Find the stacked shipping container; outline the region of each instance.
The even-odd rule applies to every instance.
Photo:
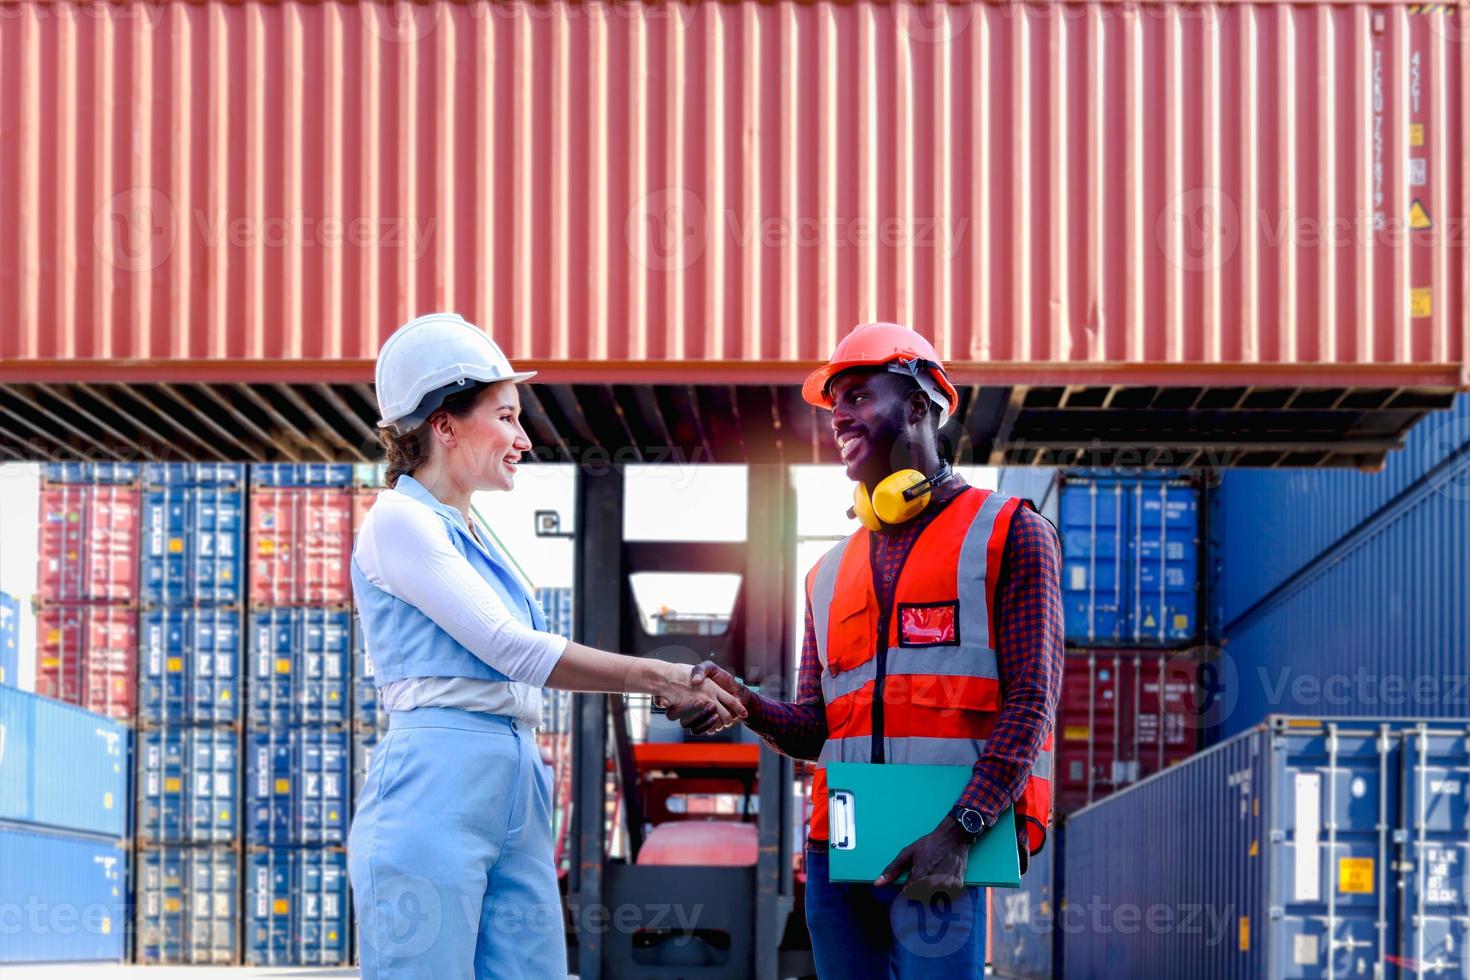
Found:
[[[43,467],[39,522],[36,692],[131,723],[135,713],[139,509],[138,466],[123,464],[49,464]]]
[[[240,834],[241,624],[244,581],[243,552],[245,466],[241,464],[147,464],[143,469],[140,578],[142,599],[138,644],[139,661],[137,846],[137,958],[144,963],[238,963]]]
[[[7,686],[0,686],[0,870],[0,909],[7,910],[5,927],[0,928],[0,963],[36,961],[120,961],[126,954],[128,889],[127,834],[129,729],[115,720]]]
[[[246,759],[245,961],[258,965],[337,965],[351,962],[345,845],[350,811],[351,777],[350,723],[352,676],[350,557],[353,530],[352,467],[348,465],[271,464],[251,468],[249,614]]]
[[[20,612],[19,601],[8,593],[0,592],[0,685],[8,684],[15,687],[18,683],[19,669],[19,624]]]

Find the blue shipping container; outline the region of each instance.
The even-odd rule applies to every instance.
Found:
[[[1227,626],[1214,680],[1210,719],[1223,737],[1245,730],[1268,714],[1286,714],[1452,718],[1470,716],[1470,501],[1466,488],[1470,482],[1470,457],[1455,461],[1456,474],[1424,478]],[[1271,564],[1277,545],[1290,552],[1291,528],[1281,528],[1279,538],[1255,540],[1254,562]],[[1222,576],[1227,581],[1252,556],[1240,546],[1232,549]],[[1294,474],[1282,472],[1277,479],[1287,482]],[[1310,535],[1310,521],[1299,526]],[[1220,493],[1236,492],[1231,484]]]
[[[169,486],[149,489],[143,493],[140,589],[143,603],[153,605],[239,605],[244,591],[244,515],[242,490],[219,487]]]
[[[1063,894],[1057,875],[1062,866],[1063,827],[1052,826],[1042,851],[1032,856],[1018,889],[992,889],[991,894],[991,927],[990,954],[993,975],[1016,980],[1049,980],[1061,974],[1062,933],[1055,928],[1057,911]]]
[[[139,732],[139,766],[138,835],[147,844],[222,843],[237,839],[240,818],[237,788],[239,777],[237,732],[229,729],[197,728],[174,728]]]
[[[251,464],[251,485],[258,487],[351,487],[353,483],[354,464],[307,464],[274,463],[270,464]]]
[[[1273,592],[1384,509],[1404,505],[1403,496],[1414,496],[1423,484],[1462,502],[1470,498],[1470,470],[1459,464],[1470,450],[1470,395],[1461,395],[1451,410],[1429,415],[1407,435],[1405,449],[1387,454],[1384,470],[1376,474],[1337,469],[1235,469],[1224,472],[1217,492],[1211,494],[1212,618],[1217,628],[1227,626]]]
[[[142,482],[145,487],[176,486],[244,486],[247,466],[243,463],[145,463],[142,469]]]
[[[89,463],[69,462],[65,463],[46,463],[42,465],[42,480],[46,483],[91,484],[134,484],[140,479],[140,465],[135,463]]]
[[[353,614],[353,638],[352,703],[353,722],[357,726],[385,730],[388,722],[387,715],[381,708],[371,659],[366,647],[366,637],[359,618]]]
[[[1276,718],[1074,814],[1066,823],[1061,928],[1065,952],[1063,976],[1071,980],[1102,980],[1121,976],[1311,980],[1333,977],[1464,976],[1470,924],[1466,868],[1470,799],[1470,721],[1424,725],[1389,719],[1326,721]]]
[[[247,781],[247,840],[251,845],[345,844],[349,817],[351,775],[348,733],[346,729],[306,726],[251,732],[247,735],[248,766]]]
[[[353,481],[355,486],[363,488],[380,488],[386,486],[386,463],[360,463],[353,465]]]
[[[241,615],[237,609],[199,608],[167,608],[147,610],[141,614],[139,633],[139,716],[142,721],[167,725],[232,723],[239,718],[239,692],[240,628]]]
[[[546,617],[548,631],[571,639],[573,629],[573,590],[568,587],[542,587],[535,590],[536,599],[541,606]]]
[[[74,706],[9,687],[0,687],[0,821],[35,824],[117,839],[128,834],[128,776],[129,730],[117,721]]]
[[[92,961],[120,961],[124,958],[128,918],[127,854],[119,841],[107,841],[16,827],[0,827],[0,954],[0,963]]]
[[[245,955],[247,964],[277,966],[293,965],[336,966],[350,964],[352,951],[348,938],[349,899],[346,851],[339,849],[272,848],[252,851],[246,856]]]
[[[313,607],[283,608],[259,610],[250,614],[250,652],[249,721],[254,726],[280,726],[292,724],[338,724],[347,722],[350,708],[352,614],[348,610]]]
[[[166,847],[139,852],[137,875],[137,960],[145,964],[230,964],[238,959],[238,855],[233,847]]]
[[[20,609],[19,600],[7,593],[0,591],[0,685],[18,685],[19,657],[19,631]]]
[[[1067,642],[1080,645],[1176,646],[1193,642],[1198,632],[1199,490],[1190,480],[1152,476],[1126,477],[1067,477],[1062,487],[1060,512],[1064,562],[1063,585]]]

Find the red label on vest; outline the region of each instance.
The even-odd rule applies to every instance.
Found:
[[[902,646],[944,645],[957,643],[956,626],[957,603],[944,603],[929,605],[913,605],[899,604],[899,641]]]

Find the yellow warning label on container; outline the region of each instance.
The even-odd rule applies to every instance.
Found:
[[[329,693],[328,697],[329,701],[335,701],[340,700],[340,692],[334,691]]]
[[[222,810],[218,815],[218,820],[222,822],[227,822],[230,818],[230,812],[227,810]]]
[[[1425,127],[1423,123],[1411,123],[1409,127],[1409,141],[1411,147],[1420,147],[1424,146],[1425,138]]]
[[[48,631],[47,635],[49,643],[58,643],[61,639],[61,630],[54,628]]]
[[[114,805],[114,795],[110,792],[106,792],[103,800],[105,809],[112,809]]]
[[[277,779],[275,782],[275,792],[279,794],[289,793],[290,789],[290,783],[289,779]]]
[[[185,544],[183,539],[179,538],[171,538],[168,543],[168,551],[172,554],[182,554],[185,549]]]
[[[275,548],[275,542],[269,539],[261,539],[258,544],[258,553],[262,555],[269,555],[274,554]]]
[[[329,811],[328,818],[331,821],[335,821],[339,819],[339,815],[338,811],[332,810],[334,811]]]
[[[227,688],[219,693],[219,700],[224,701],[229,701],[231,696],[230,692]]]
[[[272,908],[273,914],[281,915],[289,913],[289,899],[278,898],[273,901]]]
[[[1414,198],[1411,202],[1409,213],[1409,225],[1412,230],[1429,230],[1433,228],[1433,222],[1423,203],[1418,198]]]
[[[1250,947],[1250,921],[1248,916],[1242,916],[1239,920],[1239,937],[1238,942],[1239,950],[1243,952],[1249,951]]]
[[[165,898],[163,905],[166,912],[175,913],[181,911],[181,900],[176,898]]]
[[[1189,618],[1187,614],[1176,614],[1174,617],[1174,630],[1187,630],[1189,626]]]
[[[1145,628],[1152,628],[1157,625],[1152,613],[1148,613],[1145,618],[1143,624]]]
[[[47,657],[42,659],[42,667],[53,669],[59,667],[59,658]]]
[[[1370,857],[1364,858],[1343,857],[1339,861],[1339,892],[1346,894],[1371,894],[1374,890],[1374,859]]]
[[[1413,287],[1410,291],[1410,309],[1411,317],[1415,318],[1428,317],[1432,316],[1432,287]]]
[[[164,785],[165,787],[165,792],[172,793],[177,793],[181,791],[182,787],[181,779],[177,777],[170,777],[165,779]]]
[[[101,931],[104,935],[110,933],[112,929],[112,925],[110,917],[104,917],[101,921]]]
[[[291,672],[291,662],[289,658],[278,658],[276,661],[275,669],[278,674],[286,674]]]
[[[167,659],[167,672],[182,672],[182,658],[176,657],[171,657]]]
[[[1255,857],[1259,856],[1259,844],[1258,840],[1252,840],[1249,852],[1251,857]]]
[[[1087,741],[1090,736],[1090,729],[1086,726],[1069,725],[1064,727],[1064,739],[1068,740]]]

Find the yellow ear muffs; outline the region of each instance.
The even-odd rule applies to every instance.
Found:
[[[923,492],[909,499],[904,492],[927,481],[927,477],[917,469],[905,469],[894,472],[882,480],[872,492],[872,508],[879,520],[888,525],[902,524],[922,513],[929,503],[932,495],[927,486]]]
[[[875,512],[871,498],[864,484],[859,483],[854,487],[853,507],[849,512],[849,516],[856,518],[864,528],[875,532],[881,530],[883,525]]]

